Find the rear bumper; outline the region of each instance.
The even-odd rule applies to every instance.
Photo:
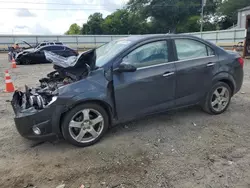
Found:
[[[241,68],[236,70],[234,75],[235,83],[235,87],[234,94],[235,94],[240,91],[241,88],[243,84],[244,76],[244,70]]]

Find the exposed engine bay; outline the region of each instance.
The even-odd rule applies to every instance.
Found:
[[[15,106],[19,106],[19,109],[23,110],[31,108],[38,110],[42,109],[49,105],[53,98],[53,97],[58,95],[58,88],[62,87],[63,86],[74,82],[77,81],[77,80],[67,76],[66,77],[60,74],[56,71],[49,73],[46,78],[43,78],[39,80],[40,84],[40,86],[33,88],[29,88],[29,87],[25,85],[25,90],[24,92],[20,91],[15,91],[12,102],[17,101],[15,102]]]
[[[40,110],[53,103],[56,97],[59,94],[58,91],[59,88],[85,78],[89,75],[90,71],[94,68],[93,64],[95,63],[95,50],[91,50],[82,54],[75,58],[70,57],[66,58],[49,52],[48,56],[48,60],[49,60],[54,64],[53,68],[56,70],[47,75],[47,77],[39,79],[40,85],[34,88],[30,88],[25,85],[25,91],[21,91],[17,90],[13,95],[12,104],[14,108],[14,111],[22,111],[35,109],[36,110]]]

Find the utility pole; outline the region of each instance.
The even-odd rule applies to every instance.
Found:
[[[200,31],[202,34],[203,28],[204,14],[204,7],[206,4],[206,0],[202,0],[202,4],[201,17],[201,24]]]

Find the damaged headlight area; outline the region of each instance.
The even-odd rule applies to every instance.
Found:
[[[52,91],[36,88],[34,88],[32,89],[26,86],[25,87],[25,92],[19,91],[15,91],[14,96],[13,94],[12,105],[13,107],[15,112],[23,112],[28,109],[30,110],[34,109],[35,110],[40,110],[50,105],[57,100],[57,92],[56,90],[52,92]]]
[[[51,61],[55,65],[52,67],[56,70],[46,75],[48,76],[39,80],[40,84],[37,88],[30,88],[27,86],[25,86],[25,91],[15,91],[12,101],[12,105],[14,110],[16,114],[20,112],[31,112],[43,109],[50,105],[56,101],[59,94],[58,92],[59,88],[86,78],[90,73],[91,71],[95,69],[95,50],[89,50],[76,57],[75,56],[66,58],[47,51],[44,52],[47,60]]]
[[[39,80],[40,84],[41,85],[35,88],[29,88],[29,87],[25,85],[25,91],[20,91],[18,90],[14,93],[12,101],[12,105],[15,112],[16,113],[20,112],[24,112],[28,110],[41,110],[55,102],[57,98],[58,94],[58,89],[61,87],[77,81],[76,79],[70,77],[65,75],[66,74],[61,74],[57,71],[56,71],[49,73],[46,78],[43,78]]]

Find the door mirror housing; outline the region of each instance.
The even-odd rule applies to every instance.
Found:
[[[134,72],[138,69],[136,67],[130,64],[121,63],[118,68],[115,69],[116,72]]]

